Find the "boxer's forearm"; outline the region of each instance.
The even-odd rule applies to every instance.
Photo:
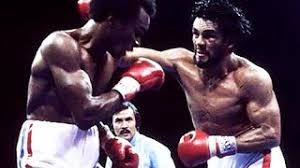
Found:
[[[115,91],[111,91],[94,97],[90,96],[87,102],[86,101],[84,105],[82,105],[83,108],[74,112],[73,111],[73,116],[75,120],[75,121],[80,128],[85,130],[96,124],[100,121],[103,121],[111,117],[113,113],[121,108],[122,102],[123,101],[120,95],[120,94]]]
[[[261,151],[267,149],[277,146],[280,144],[280,133],[270,126],[266,125],[263,125],[259,127],[248,131],[236,137],[237,147],[237,152],[241,153],[250,152],[254,152]]]

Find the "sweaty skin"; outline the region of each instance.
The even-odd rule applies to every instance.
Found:
[[[95,90],[99,93],[103,92],[116,67],[115,61],[108,53],[104,56],[99,58],[98,63],[94,62],[88,52],[76,42],[71,35],[74,35],[74,32],[57,32],[57,33],[50,35],[43,43],[37,53],[32,65],[28,91],[28,111],[29,119],[34,119],[61,122],[66,122],[75,123],[70,112],[80,111],[82,108],[82,101],[89,98],[93,89],[92,83],[97,84]],[[107,94],[101,95],[103,100],[115,97],[117,98],[116,93],[111,93]],[[66,108],[64,101],[71,105]],[[60,45],[59,43],[63,43],[64,45]]]
[[[143,8],[140,8],[139,15],[131,20],[126,24],[110,17],[101,24],[91,20],[82,28],[64,31],[58,31],[51,34],[43,41],[37,52],[32,65],[28,88],[27,111],[27,119],[42,120],[55,122],[74,123],[83,129],[87,129],[104,119],[111,117],[114,112],[120,109],[123,100],[119,94],[115,91],[105,92],[119,61],[120,56],[124,55],[126,50],[132,50],[134,43],[138,39],[148,30],[150,22],[150,17]]]
[[[128,52],[126,57],[122,58],[125,65],[141,57],[145,57],[153,60],[159,63],[168,72],[176,78],[184,91],[193,124],[195,129],[201,129],[211,135],[217,135],[236,136],[237,146],[238,152],[255,152],[274,147],[279,145],[280,141],[280,111],[272,85],[272,81],[269,75],[265,70],[246,59],[237,55],[231,51],[232,46],[218,34],[218,29],[217,25],[212,25],[210,21],[197,18],[194,23],[193,30],[193,39],[195,50],[194,52],[181,48],[176,48],[163,51],[157,51],[152,49],[142,48],[135,48],[133,52]],[[200,67],[213,57],[218,57],[217,62],[204,68],[199,68],[195,63],[195,59]]]

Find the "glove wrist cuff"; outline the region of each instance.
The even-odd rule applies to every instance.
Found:
[[[140,91],[140,85],[138,81],[131,77],[127,76],[125,76],[111,89],[114,90],[121,94],[122,97],[124,101],[132,99],[136,93]]]
[[[226,156],[235,154],[237,152],[237,148],[236,139],[234,136],[209,136],[209,145],[210,149],[211,157],[216,156],[221,157],[219,158]]]

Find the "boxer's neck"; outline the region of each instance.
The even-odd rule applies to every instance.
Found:
[[[231,54],[227,56],[217,64],[211,67],[203,69],[203,79],[206,84],[210,86],[214,85],[220,81],[221,80],[225,78],[228,74],[237,69],[237,61],[234,53],[231,53]]]

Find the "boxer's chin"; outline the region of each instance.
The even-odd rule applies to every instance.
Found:
[[[197,67],[201,68],[205,68],[209,67],[210,63],[210,60],[208,56],[207,55],[203,55],[195,54],[194,57],[194,62],[197,66]]]

